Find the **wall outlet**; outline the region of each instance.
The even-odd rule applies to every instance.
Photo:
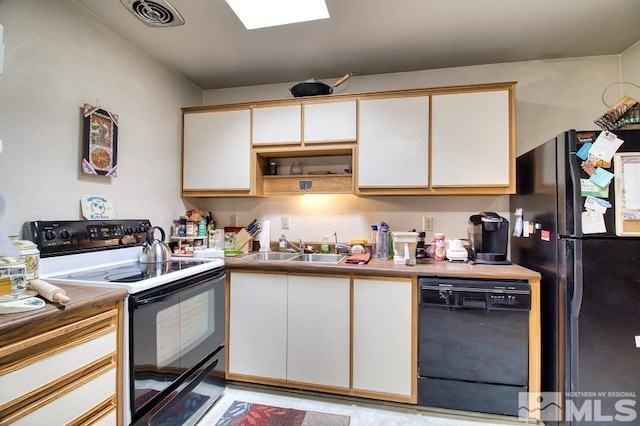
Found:
[[[423,216],[423,231],[433,231],[433,217],[431,217]]]
[[[281,228],[284,229],[289,229],[290,225],[290,217],[288,216],[282,216],[281,219]]]
[[[230,217],[230,226],[232,227],[236,227],[238,226],[238,222],[237,215],[235,214],[231,214]]]

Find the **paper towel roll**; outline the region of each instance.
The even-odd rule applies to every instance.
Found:
[[[63,305],[67,304],[71,299],[66,295],[66,291],[43,280],[39,279],[29,280],[29,286],[32,290],[37,291],[40,296],[50,301],[59,303]]]
[[[270,248],[270,220],[264,220],[262,224],[261,231],[259,235],[259,241],[260,245],[259,252],[267,252],[271,251]]]

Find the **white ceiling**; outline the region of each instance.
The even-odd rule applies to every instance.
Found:
[[[483,64],[557,58],[619,54],[640,40],[640,0],[326,0],[331,19],[247,31],[224,0],[168,0],[187,21],[183,26],[160,28],[148,27],[131,14],[118,0],[73,0],[164,63],[174,68],[204,90],[265,84],[302,81],[312,77],[330,84],[349,71],[357,76]],[[166,0],[146,0],[161,3]]]

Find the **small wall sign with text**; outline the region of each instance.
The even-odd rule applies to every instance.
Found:
[[[81,205],[84,218],[88,220],[96,220],[113,219],[115,215],[113,204],[111,200],[102,196],[87,195],[81,198]]]

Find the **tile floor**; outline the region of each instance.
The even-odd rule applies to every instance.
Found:
[[[446,412],[409,407],[400,404],[384,403],[375,403],[347,397],[331,397],[316,393],[285,390],[281,390],[277,388],[229,384],[223,395],[215,405],[198,424],[198,426],[214,426],[234,400],[314,411],[346,415],[351,417],[350,426],[409,426],[413,425],[438,426],[478,426],[501,425],[524,425],[516,420],[501,416],[481,415],[465,415],[450,411]]]

